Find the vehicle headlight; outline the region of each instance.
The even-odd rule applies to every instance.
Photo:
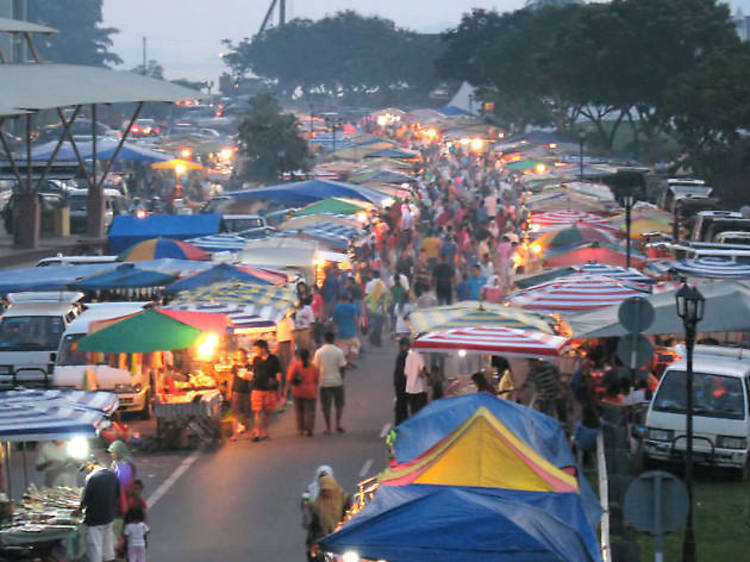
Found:
[[[731,449],[747,449],[747,439],[745,438],[730,436],[721,436],[721,435],[717,437],[717,447]]]
[[[674,431],[672,430],[664,430],[652,428],[648,428],[647,431],[648,431],[647,435],[649,439],[659,441],[670,441],[673,439]]]
[[[114,389],[116,393],[139,393],[143,386],[139,383],[134,384],[136,385],[128,384],[119,384],[115,385]]]

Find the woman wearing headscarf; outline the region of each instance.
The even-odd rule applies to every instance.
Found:
[[[316,470],[316,475],[303,496],[303,524],[307,529],[306,548],[309,561],[315,561],[322,560],[315,546],[316,541],[334,531],[351,505],[351,497],[343,490],[334,477],[332,468],[324,464]]]
[[[117,550],[121,554],[124,548],[124,542],[121,538],[124,524],[123,518],[128,509],[127,499],[134,489],[136,477],[136,467],[126,444],[120,440],[116,440],[110,444],[107,450],[110,454],[112,461],[111,468],[117,477],[120,485],[120,500],[116,516],[113,522],[113,528],[114,536],[118,539]]]

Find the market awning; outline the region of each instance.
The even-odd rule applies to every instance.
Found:
[[[196,215],[151,215],[141,218],[134,215],[119,215],[115,216],[108,235],[110,252],[117,254],[139,242],[159,237],[183,240],[219,233],[222,218],[221,214],[198,214]]]
[[[207,312],[225,315],[229,320],[229,331],[236,334],[258,329],[272,329],[277,325],[274,321],[262,318],[253,312],[253,307],[241,305],[224,303],[184,302],[178,304],[170,303],[167,309],[203,312]]]
[[[77,436],[95,436],[98,430],[108,424],[107,418],[117,409],[119,402],[116,394],[103,392],[68,391],[56,390],[34,390],[22,389],[0,392],[0,441],[41,441],[57,439],[67,439]]]
[[[626,249],[614,246],[604,246],[594,243],[581,245],[572,249],[566,249],[560,252],[554,252],[550,251],[546,252],[542,260],[545,267],[554,267],[577,266],[593,261],[603,264],[624,267],[627,265],[627,260]],[[631,252],[631,265],[635,267],[641,267],[645,265],[646,261],[645,257],[635,252]]]
[[[0,294],[17,291],[38,291],[59,290],[85,278],[115,269],[118,264],[110,263],[100,263],[98,264],[67,265],[40,267],[34,267],[0,270]]]
[[[532,245],[532,251],[534,251],[534,246],[539,246],[540,251],[549,248],[560,248],[576,246],[584,243],[597,242],[604,244],[615,244],[619,234],[615,231],[584,225],[576,225],[574,226],[567,226],[546,231],[542,235],[535,239]]]
[[[373,208],[372,204],[362,200],[332,197],[309,205],[291,214],[294,217],[322,213],[330,213],[346,215],[350,215],[363,210],[368,210]]]
[[[210,260],[210,256],[202,250],[191,244],[180,240],[159,237],[143,241],[133,245],[118,256],[118,261],[131,262],[138,262],[166,258],[170,258],[184,260]]]
[[[341,553],[352,550],[365,559],[399,562],[432,562],[436,560],[449,560],[453,562],[494,562],[500,560],[575,560],[585,562],[601,561],[595,534],[586,519],[576,494],[554,494],[441,486],[412,485],[403,487],[380,487],[372,502],[336,532],[318,541],[323,551]]]
[[[137,145],[129,142],[124,142],[117,156],[118,160],[137,162],[153,162],[169,160],[172,156],[168,154]],[[105,137],[97,140],[97,160],[107,160],[113,157],[120,139]],[[32,149],[32,159],[45,161],[51,158],[59,142],[55,140],[36,146]],[[58,162],[63,161],[76,161],[77,157],[72,144],[67,141],[61,144],[54,159]],[[91,158],[93,154],[93,142],[77,141],[76,146],[81,157],[85,159]]]
[[[722,279],[737,279],[750,278],[750,264],[740,263],[717,257],[698,257],[698,258],[679,260],[669,263],[669,268],[684,275],[694,277],[702,277]]]
[[[382,194],[367,188],[353,184],[323,179],[314,179],[306,181],[275,185],[231,193],[231,197],[242,198],[250,198],[277,201],[289,205],[304,205],[333,197],[340,197],[366,201],[379,205],[383,199]]]
[[[431,332],[417,339],[413,344],[413,348],[428,351],[441,351],[456,350],[477,353],[531,357],[559,357],[567,343],[566,338],[529,330],[516,330],[499,326],[480,326]]]
[[[553,326],[555,322],[554,318],[513,307],[492,303],[468,301],[463,301],[453,305],[433,307],[415,310],[410,313],[407,320],[413,332],[417,334],[435,330],[443,330],[475,326],[502,326],[507,328],[537,330],[550,334],[554,333]]]
[[[86,290],[136,289],[140,288],[165,286],[175,281],[174,276],[154,271],[136,268],[131,262],[126,264],[121,264],[113,270],[86,278],[72,283],[68,285],[71,289]]]
[[[210,269],[192,276],[180,280],[168,286],[165,290],[170,293],[177,293],[181,291],[192,290],[217,283],[231,281],[271,285],[276,284],[269,275],[257,275],[239,267],[223,263],[215,266]]]
[[[531,214],[529,221],[532,226],[532,230],[539,230],[545,228],[553,227],[572,226],[581,223],[592,225],[606,225],[607,219],[595,214],[583,211],[568,209]]]

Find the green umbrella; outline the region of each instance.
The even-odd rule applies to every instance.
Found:
[[[291,216],[300,216],[323,213],[343,214],[345,215],[354,214],[362,210],[366,207],[340,198],[329,198],[311,204],[296,212]]]
[[[77,350],[91,352],[120,353],[132,353],[174,350],[189,348],[195,345],[202,332],[199,330],[154,310],[150,309],[142,313],[124,319],[83,338],[77,342]]]
[[[553,280],[557,278],[569,275],[578,271],[572,267],[562,267],[560,268],[550,269],[544,270],[535,274],[522,278],[517,278],[515,281],[515,285],[520,289],[524,289]]]
[[[514,161],[509,163],[505,165],[505,169],[510,170],[516,171],[520,171],[535,170],[538,165],[541,164],[547,165],[543,161],[539,160],[529,159]]]

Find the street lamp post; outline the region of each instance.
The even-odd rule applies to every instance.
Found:
[[[631,212],[634,201],[634,197],[629,193],[623,197],[623,201],[625,209],[626,217],[626,267],[629,269],[631,265]]]
[[[585,138],[585,132],[581,130],[579,133],[579,180],[583,180],[584,173],[583,170],[583,150]]]
[[[682,287],[676,294],[677,315],[683,320],[686,342],[686,437],[687,441],[685,477],[688,493],[689,503],[685,533],[683,537],[682,554],[682,562],[696,562],[697,557],[696,544],[693,526],[693,390],[693,353],[696,336],[696,327],[703,317],[705,299],[699,290],[689,286],[685,282]]]
[[[327,127],[332,133],[332,152],[336,152],[336,134],[337,130],[341,128],[342,122],[339,117],[326,116],[325,120]]]

